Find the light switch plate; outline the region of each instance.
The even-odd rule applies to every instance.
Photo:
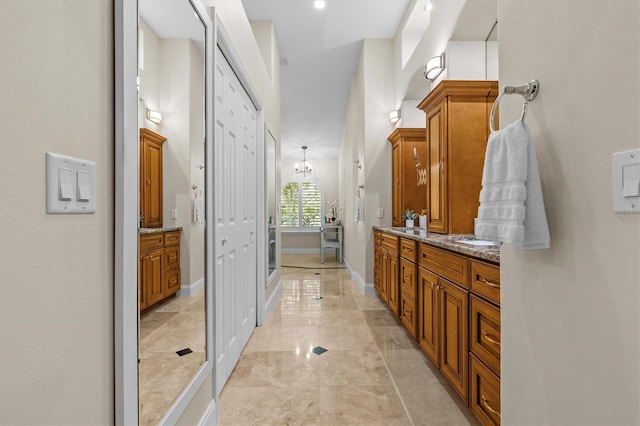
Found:
[[[640,179],[640,148],[628,151],[614,153],[612,157],[612,180],[613,202],[613,210],[618,213],[640,213],[640,196],[633,196],[638,193],[638,187]]]
[[[382,208],[378,208],[377,211],[377,218],[383,218],[384,216],[384,209]]]
[[[47,152],[46,157],[46,196],[47,214],[86,214],[95,213],[96,209],[95,174],[95,166],[94,162]]]

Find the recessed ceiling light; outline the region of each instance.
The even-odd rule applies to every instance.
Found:
[[[431,1],[428,1],[426,5],[424,6],[424,10],[427,11],[431,11],[433,9],[433,5]]]
[[[313,4],[316,9],[321,9],[325,8],[326,4],[327,3],[323,0],[315,0]]]

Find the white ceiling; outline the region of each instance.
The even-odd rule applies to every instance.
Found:
[[[283,159],[302,157],[302,145],[308,145],[307,160],[338,158],[350,85],[357,67],[363,38],[393,38],[402,20],[410,0],[326,0],[326,9],[315,10],[312,0],[242,0],[248,19],[273,21],[282,59],[286,58],[288,65],[281,65],[281,151]]]

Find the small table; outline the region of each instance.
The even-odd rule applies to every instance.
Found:
[[[342,240],[343,232],[342,225],[328,224],[323,224],[320,228],[320,237],[321,259],[321,263],[324,263],[324,250],[327,248],[335,249],[336,253],[336,258],[339,263],[342,263]]]

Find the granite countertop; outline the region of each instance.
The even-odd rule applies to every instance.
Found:
[[[469,256],[474,257],[496,263],[500,263],[500,243],[495,243],[495,245],[483,246],[469,245],[471,244],[460,242],[463,241],[476,240],[473,234],[440,234],[429,232],[423,229],[410,229],[402,227],[378,227],[374,226],[374,229],[438,247]]]
[[[160,228],[139,228],[139,235],[148,234],[166,232],[174,231],[178,230],[182,230],[182,227],[164,227]]]

